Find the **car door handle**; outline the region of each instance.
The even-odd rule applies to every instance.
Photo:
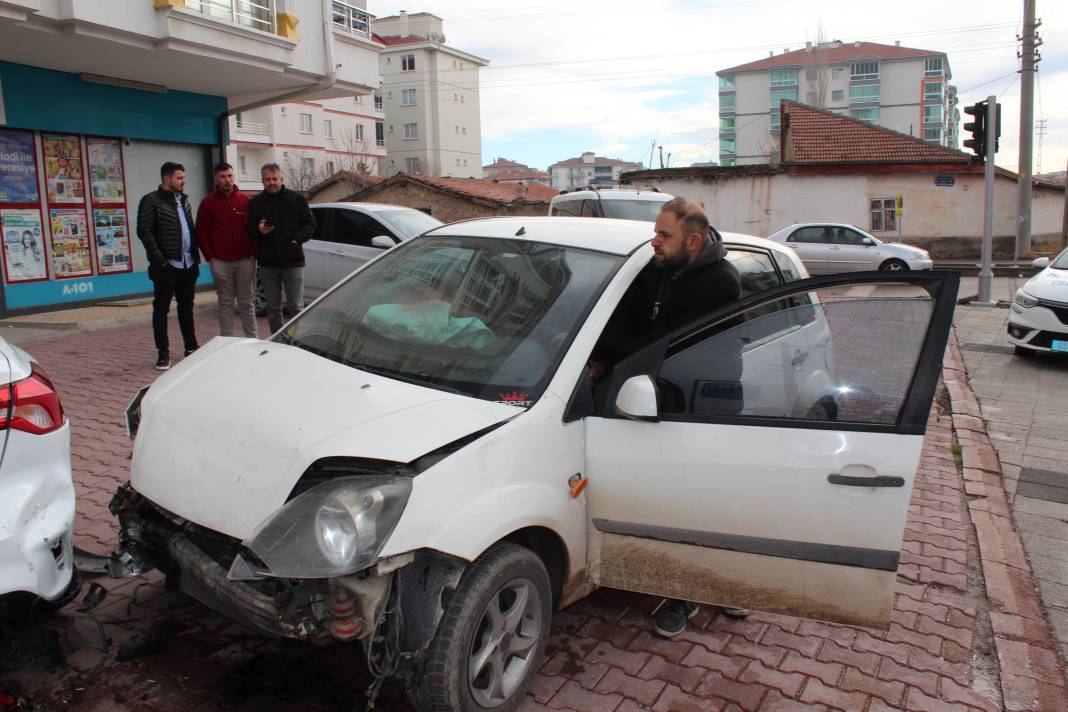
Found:
[[[343,252],[339,251],[328,251],[327,254],[334,256],[343,257],[347,255]]]
[[[792,249],[796,249],[795,250],[799,247],[798,246],[797,244],[788,244],[787,246]]]
[[[901,477],[885,476],[863,477],[841,475],[839,474],[829,474],[827,478],[829,483],[838,485],[862,487],[903,487],[905,483],[905,479]]]
[[[840,247],[836,246],[832,246],[828,249],[835,250],[840,250]]]

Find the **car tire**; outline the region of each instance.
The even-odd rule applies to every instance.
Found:
[[[522,702],[528,687],[540,668],[551,624],[552,598],[549,577],[540,559],[530,549],[503,541],[492,547],[475,562],[446,604],[445,612],[427,652],[422,669],[408,695],[418,712],[511,712]]]
[[[1018,345],[1014,345],[1014,351],[1015,355],[1026,358],[1034,358],[1036,355],[1036,351],[1032,349]]]
[[[267,314],[267,308],[265,295],[258,268],[256,270],[253,297],[255,312],[256,317],[265,317]]]
[[[888,259],[881,264],[878,271],[908,271],[909,267],[907,263],[899,259]]]

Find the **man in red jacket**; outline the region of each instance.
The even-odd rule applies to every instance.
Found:
[[[218,294],[218,316],[221,336],[232,336],[236,299],[237,310],[240,314],[244,336],[256,338],[258,334],[254,303],[255,266],[255,244],[250,241],[246,228],[247,214],[250,197],[241,191],[236,184],[232,166],[224,161],[214,167],[215,191],[203,199],[199,207],[196,224],[197,241],[211,268]]]

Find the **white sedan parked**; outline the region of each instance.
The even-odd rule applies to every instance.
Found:
[[[957,291],[957,276],[932,272],[809,278],[787,250],[759,238],[724,236],[747,293],[735,306],[709,309],[693,323],[640,348],[591,384],[587,360],[626,290],[652,256],[648,222],[523,217],[476,220],[447,225],[386,252],[321,297],[268,341],[217,337],[143,391],[128,487],[116,498],[125,552],[174,576],[178,587],[210,606],[270,635],[359,644],[379,674],[402,678],[418,710],[513,710],[543,660],[553,610],[576,602],[598,586],[876,627],[888,626],[903,528]]]
[[[44,371],[26,352],[0,339],[0,458],[0,614],[21,616],[39,609],[51,609],[62,605],[78,592],[79,582],[74,570],[72,539],[75,499],[70,460],[70,428],[57,393]]]
[[[846,272],[879,270],[883,271],[932,270],[933,263],[928,253],[920,248],[898,243],[886,243],[851,225],[836,223],[802,223],[789,226],[770,235],[768,239],[778,242],[795,251],[812,274],[825,274]]]
[[[1014,345],[1016,353],[1023,356],[1030,356],[1038,352],[1051,352],[1068,353],[1068,249],[1051,261],[1045,257],[1034,260],[1033,265],[1043,269],[1016,292],[1008,319],[1007,338]]]

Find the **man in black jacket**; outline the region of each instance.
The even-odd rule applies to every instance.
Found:
[[[643,346],[720,308],[738,300],[741,286],[738,271],[726,260],[726,251],[722,243],[712,239],[708,220],[700,203],[677,196],[663,205],[655,223],[652,244],[655,256],[640,272],[623,297],[596,346],[589,364],[591,378],[598,380],[607,369]],[[655,619],[655,630],[661,636],[670,638],[679,635],[699,609],[696,604],[670,598],[660,607]],[[741,358],[739,353],[737,358],[725,359],[730,364],[722,375],[726,382],[737,382],[740,389]],[[743,609],[723,608],[725,615],[744,618],[749,612]]]
[[[286,311],[295,315],[303,306],[303,275],[305,260],[302,245],[313,237],[316,229],[315,219],[304,196],[285,187],[281,169],[277,163],[263,165],[261,175],[264,191],[250,200],[248,212],[248,231],[251,239],[258,244],[257,262],[267,304],[267,313],[270,330],[275,333],[283,324],[282,294],[284,289]]]
[[[137,233],[145,248],[149,262],[148,276],[153,281],[153,334],[158,356],[155,366],[157,370],[168,370],[170,363],[167,318],[172,298],[176,300],[178,320],[187,356],[198,348],[194,325],[193,306],[195,283],[199,273],[200,254],[195,237],[193,213],[188,197],[182,192],[185,184],[185,171],[181,164],[166,161],[161,168],[161,184],[158,189],[144,196],[139,203],[137,219]]]

